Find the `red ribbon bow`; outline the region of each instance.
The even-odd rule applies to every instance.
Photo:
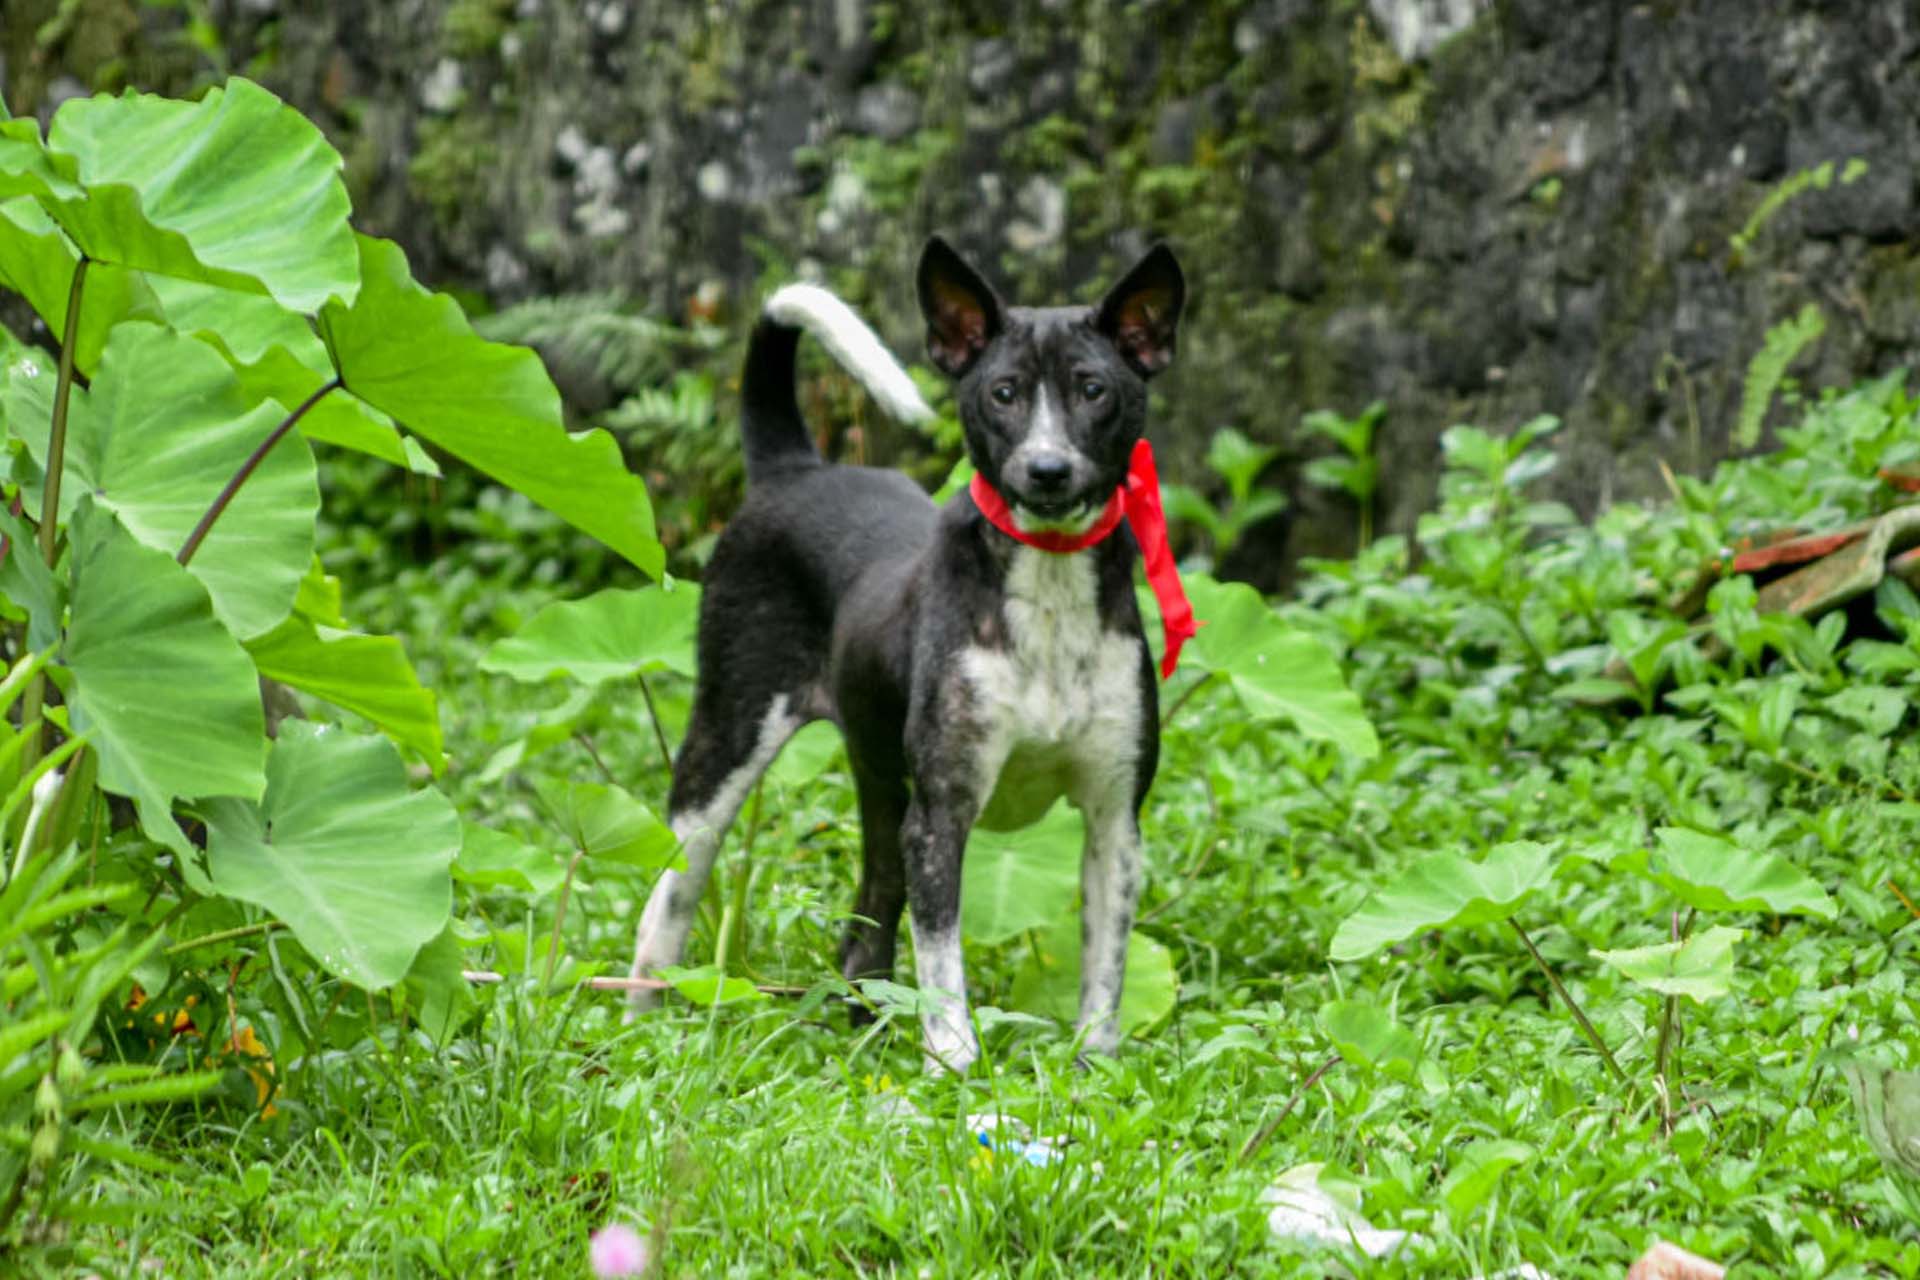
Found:
[[[979,510],[996,528],[1024,544],[1055,554],[1075,553],[1100,543],[1115,530],[1124,516],[1141,549],[1146,578],[1156,598],[1163,624],[1164,647],[1160,670],[1162,680],[1172,676],[1182,645],[1198,630],[1190,604],[1183,589],[1168,541],[1157,473],[1150,443],[1143,438],[1135,443],[1126,476],[1091,527],[1077,535],[1049,531],[1029,532],[1018,528],[1008,503],[977,471],[972,478],[969,492]]]

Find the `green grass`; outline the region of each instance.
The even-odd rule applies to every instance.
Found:
[[[1920,1276],[1920,1243],[1856,1122],[1840,1066],[1854,1057],[1914,1069],[1919,925],[1887,883],[1920,891],[1913,849],[1920,769],[1903,669],[1862,644],[1907,646],[1895,592],[1847,638],[1806,627],[1740,646],[1760,618],[1721,595],[1709,622],[1735,643],[1717,664],[1674,649],[1662,658],[1683,690],[1646,714],[1554,696],[1572,678],[1600,678],[1611,615],[1663,616],[1646,581],[1663,582],[1790,490],[1847,515],[1884,500],[1853,475],[1884,460],[1860,440],[1914,436],[1912,406],[1882,390],[1877,426],[1845,403],[1766,471],[1731,469],[1671,512],[1619,512],[1588,532],[1524,497],[1540,446],[1460,437],[1418,572],[1394,539],[1321,577],[1286,615],[1336,643],[1383,737],[1383,756],[1366,763],[1249,723],[1217,681],[1178,713],[1145,819],[1150,873],[1142,928],[1173,952],[1182,984],[1175,1011],[1113,1058],[1082,1067],[1061,1028],[1007,1019],[986,1032],[987,1064],[965,1080],[925,1076],[911,1026],[850,1029],[833,993],[832,955],[853,888],[858,832],[845,763],[825,755],[775,768],[758,804],[746,972],[810,994],[707,1010],[680,1002],[624,1027],[615,995],[544,991],[526,975],[553,921],[554,895],[470,894],[455,905],[471,964],[509,971],[450,1044],[437,1046],[379,1000],[322,989],[289,1001],[266,980],[233,983],[238,1012],[270,1042],[296,1004],[327,1011],[323,1053],[280,1064],[276,1116],[256,1115],[247,1082],[198,1105],[115,1116],[107,1136],[146,1144],[167,1168],[84,1167],[72,1192],[98,1218],[26,1264],[59,1275],[76,1252],[104,1275],[156,1260],[168,1275],[585,1275],[587,1234],[613,1220],[651,1232],[661,1275],[1325,1275],[1328,1257],[1270,1237],[1261,1193],[1284,1171],[1312,1162],[1376,1224],[1420,1234],[1391,1262],[1346,1261],[1364,1276],[1489,1275],[1527,1261],[1559,1278],[1616,1277],[1657,1236],[1759,1276]],[[558,848],[537,798],[540,781],[611,776],[657,804],[666,778],[637,692],[604,695],[581,726],[498,783],[479,780],[483,764],[569,696],[563,685],[529,689],[476,671],[478,655],[564,586],[576,545],[509,506],[484,515],[466,558],[393,573],[365,544],[335,543],[356,618],[402,633],[443,698],[453,795],[465,813]],[[1610,864],[1663,824],[1719,831],[1792,860],[1838,899],[1837,921],[1744,914],[1732,993],[1683,1007],[1670,1097],[1652,1079],[1661,1003],[1589,955],[1664,940],[1677,919],[1664,891]],[[1512,838],[1548,841],[1561,854],[1557,878],[1518,917],[1618,1058],[1631,1083],[1615,1084],[1509,928],[1431,932],[1361,964],[1330,963],[1327,941],[1367,892],[1429,851],[1478,851]],[[622,973],[646,875],[587,867],[565,918],[567,955]],[[1340,998],[1385,1006],[1421,1046],[1417,1069],[1339,1063],[1302,1091],[1333,1051],[1318,1011]],[[966,1119],[998,1112],[1060,1147],[1041,1167],[982,1149]],[[1007,1007],[1028,949],[1021,941],[968,956],[978,1006]],[[1737,712],[1789,683],[1798,691],[1784,741],[1759,740]],[[1892,689],[1904,710],[1879,734],[1848,719],[1837,691]],[[1470,1166],[1488,1141],[1525,1144],[1516,1167],[1476,1183]],[[688,689],[665,680],[656,689],[669,736],[678,737]],[[743,820],[707,898],[723,901],[742,860]],[[717,910],[695,931],[692,960],[714,954]],[[1248,1158],[1250,1139],[1292,1107]]]

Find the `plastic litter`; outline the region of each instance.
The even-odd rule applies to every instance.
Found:
[[[1309,1163],[1284,1171],[1262,1195],[1263,1201],[1272,1206],[1268,1215],[1268,1228],[1277,1238],[1329,1250],[1352,1249],[1370,1258],[1389,1258],[1409,1243],[1420,1243],[1424,1238],[1404,1230],[1376,1228],[1359,1213],[1356,1205],[1348,1205],[1318,1182],[1322,1164]],[[1528,1263],[1473,1280],[1556,1280],[1550,1274]],[[1353,1274],[1336,1262],[1331,1262],[1330,1273],[1346,1276]]]

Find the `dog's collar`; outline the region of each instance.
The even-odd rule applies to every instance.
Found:
[[[1101,512],[1087,529],[1077,534],[1053,530],[1025,530],[1019,526],[1008,502],[976,470],[970,482],[970,495],[985,517],[998,529],[1021,543],[1050,553],[1069,554],[1088,549],[1106,539],[1118,526],[1124,515],[1124,487],[1117,488]]]
[[[1172,676],[1183,643],[1195,634],[1197,626],[1169,546],[1155,462],[1149,443],[1142,437],[1133,448],[1126,477],[1090,528],[1079,534],[1021,530],[1007,501],[976,470],[968,488],[975,505],[994,527],[1024,545],[1055,554],[1070,554],[1093,547],[1111,535],[1124,516],[1141,550],[1145,574],[1162,616],[1164,646],[1161,667],[1162,680]]]

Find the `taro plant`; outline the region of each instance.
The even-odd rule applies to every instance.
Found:
[[[1679,1032],[1679,1009],[1682,996],[1700,1002],[1725,996],[1734,985],[1733,950],[1745,931],[1717,924],[1695,934],[1693,924],[1701,913],[1752,912],[1807,916],[1831,922],[1837,914],[1837,904],[1812,878],[1779,855],[1754,851],[1719,835],[1674,827],[1655,830],[1655,850],[1633,848],[1611,859],[1611,867],[1646,879],[1670,892],[1687,914],[1671,911],[1668,941],[1640,947],[1593,951],[1593,957],[1663,998],[1652,1069],[1669,1129],[1673,1121],[1671,1059]]]
[[[1701,912],[1759,911],[1834,919],[1836,904],[1811,878],[1778,855],[1754,852],[1724,837],[1678,828],[1656,830],[1656,851],[1633,848],[1610,859],[1612,870],[1639,876],[1669,891],[1688,915],[1671,912],[1671,941],[1646,946],[1593,952],[1594,958],[1664,998],[1653,1060],[1654,1080],[1671,1128],[1671,1056],[1679,1031],[1679,999],[1684,996],[1701,1001],[1726,995],[1733,983],[1732,950],[1743,931],[1720,925],[1694,934],[1693,923]],[[1504,922],[1516,935],[1618,1084],[1630,1080],[1591,1021],[1517,918],[1522,909],[1554,879],[1558,867],[1549,846],[1521,840],[1497,845],[1477,863],[1451,851],[1427,855],[1373,892],[1339,925],[1329,948],[1333,960],[1359,961],[1423,933]]]
[[[353,233],[339,157],[312,125],[258,86],[236,78],[192,103],[134,94],[65,102],[43,138],[34,120],[0,120],[0,286],[20,294],[61,340],[54,358],[0,331],[0,420],[7,446],[0,574],[9,661],[46,654],[23,678],[14,748],[0,752],[0,794],[40,776],[58,820],[17,834],[6,890],[56,874],[89,887],[71,934],[32,914],[16,926],[44,990],[55,972],[102,973],[73,939],[122,929],[164,948],[142,959],[149,993],[201,966],[270,952],[277,981],[241,993],[271,1015],[283,1061],[339,1039],[339,1001],[312,995],[329,984],[378,991],[406,982],[412,1009],[445,1008],[461,984],[459,951],[447,931],[460,824],[445,797],[408,779],[408,760],[435,774],[445,767],[437,707],[395,640],[356,633],[341,612],[341,586],[315,562],[316,448],[344,448],[432,474],[436,449],[522,492],[653,574],[663,563],[645,492],[605,433],[567,433],[553,385],[534,354],[477,338],[453,301],[416,285],[397,246]],[[122,996],[115,980],[64,986],[65,1048],[90,1064],[108,1051],[86,1035],[97,1002]],[[345,713],[338,725],[302,724],[263,709],[262,681]],[[83,870],[61,860],[74,814],[85,824]],[[9,1022],[22,1013],[26,986],[9,980]],[[11,1080],[28,1060],[6,1053],[0,1064]]]

